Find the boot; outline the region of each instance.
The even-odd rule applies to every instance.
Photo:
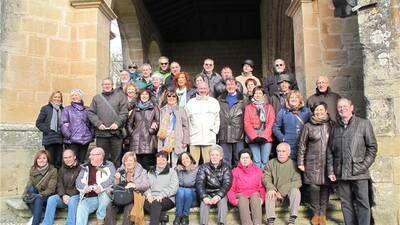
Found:
[[[161,219],[160,224],[162,225],[166,225],[169,221],[169,216],[168,215],[164,215]]]
[[[189,216],[183,216],[182,220],[180,221],[182,221],[182,225],[189,225]]]
[[[184,217],[178,216],[176,216],[173,222],[173,225],[180,225],[183,218]]]
[[[100,219],[97,219],[97,225],[104,225],[104,220]]]
[[[326,225],[326,216],[324,215],[320,215],[319,225]]]
[[[314,225],[319,225],[320,223],[320,216],[318,215],[314,215],[311,220],[311,224]]]

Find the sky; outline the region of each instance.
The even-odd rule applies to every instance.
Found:
[[[110,50],[111,54],[122,54],[122,50],[121,39],[118,25],[117,20],[112,20],[111,23],[111,30],[116,36],[114,39],[110,40]]]

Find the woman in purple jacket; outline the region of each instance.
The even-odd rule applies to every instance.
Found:
[[[80,163],[84,162],[89,144],[93,139],[94,131],[87,117],[88,109],[89,108],[85,107],[82,99],[84,93],[79,89],[72,90],[70,95],[72,100],[71,105],[64,108],[61,115],[61,130],[64,137],[64,142],[67,148],[74,150]]]

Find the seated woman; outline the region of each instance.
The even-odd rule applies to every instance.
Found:
[[[262,183],[263,172],[257,165],[253,164],[252,159],[252,155],[251,150],[245,149],[239,152],[239,157],[240,161],[236,168],[232,169],[232,174],[233,178],[232,185],[230,189],[227,194],[228,199],[231,204],[235,206],[238,206],[240,215],[241,224],[246,225],[252,224],[257,225],[262,225],[262,210],[261,206],[264,200],[265,196],[265,191],[264,187]]]
[[[56,194],[49,197],[47,203],[45,214],[42,225],[50,225],[54,224],[55,214],[57,208],[68,208],[68,212],[67,216],[66,225],[75,225],[76,217],[76,213],[79,200],[79,191],[75,188],[76,180],[80,172],[80,168],[77,157],[74,150],[70,149],[66,149],[63,153],[63,162],[61,167],[58,173],[57,190]]]
[[[176,216],[173,225],[181,225],[179,224],[188,225],[189,223],[189,216],[190,208],[196,204],[196,190],[195,183],[196,177],[198,170],[198,168],[195,161],[189,152],[182,152],[179,156],[176,169],[178,176],[179,182],[179,186],[178,190],[176,194]]]
[[[147,171],[143,169],[141,165],[136,161],[136,155],[132,152],[128,152],[124,154],[122,160],[122,164],[120,168],[118,168],[115,174],[115,184],[126,189],[130,189],[134,192],[142,193],[146,191],[150,186],[149,181],[147,175]],[[117,212],[123,209],[123,225],[131,225],[135,222],[135,225],[141,223],[138,221],[131,221],[130,219],[130,215],[133,207],[140,207],[143,211],[143,203],[139,206],[140,202],[134,202],[133,198],[131,203],[124,206],[118,206],[112,203],[108,205],[106,213],[105,221],[104,225],[115,225],[117,222]],[[144,217],[142,218],[143,223],[144,225]]]
[[[148,175],[150,183],[150,188],[144,193],[146,198],[144,205],[145,210],[150,214],[150,225],[157,225],[161,224],[164,225],[168,223],[168,218],[165,211],[172,209],[174,206],[175,195],[178,189],[179,185],[178,177],[176,171],[168,166],[168,153],[161,151],[156,154],[156,166],[150,170],[149,169]]]
[[[57,169],[53,165],[49,164],[50,159],[49,154],[46,150],[39,150],[35,155],[34,159],[34,163],[30,170],[29,179],[27,184],[23,195],[23,199],[28,205],[31,211],[33,216],[27,224],[39,225],[40,221],[42,217],[42,208],[46,205],[48,197],[54,194],[56,190],[57,182]]]

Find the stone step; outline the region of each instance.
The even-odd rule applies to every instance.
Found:
[[[16,215],[23,218],[27,220],[32,216],[26,204],[22,200],[19,196],[17,197],[11,197],[6,199],[6,203],[9,210]],[[328,206],[327,215],[327,225],[339,225],[344,224],[340,206],[340,203],[337,198],[331,198]],[[310,224],[309,220],[312,215],[311,211],[307,205],[301,205],[298,214],[298,219],[296,220],[296,224],[303,225]],[[289,215],[287,207],[277,206],[276,211],[277,218],[275,224],[278,225],[282,224],[287,224],[288,219]],[[228,224],[240,224],[239,213],[237,208],[233,207],[234,208],[230,208],[227,218]],[[195,207],[190,210],[190,224],[196,225],[199,224],[199,208]],[[58,209],[56,216],[55,224],[65,224],[66,210]],[[217,213],[214,207],[210,212],[210,225],[216,223],[212,223],[217,220]],[[175,217],[175,209],[168,211],[168,213],[170,222],[168,224],[170,225]],[[96,224],[95,214],[92,214],[90,220],[89,224],[94,225]],[[149,216],[146,214],[146,221],[149,221]],[[263,213],[264,218],[266,213]]]

